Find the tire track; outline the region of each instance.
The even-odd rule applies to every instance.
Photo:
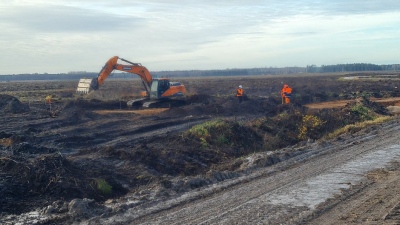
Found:
[[[375,150],[398,142],[397,134],[400,129],[398,124],[392,123],[379,130],[367,134],[340,144],[310,151],[305,155],[300,155],[287,161],[259,171],[257,175],[241,180],[229,189],[225,190],[229,185],[225,186],[221,185],[202,192],[192,195],[190,200],[183,198],[173,201],[160,203],[147,208],[133,208],[124,215],[107,219],[108,222],[114,222],[137,224],[228,224],[236,223],[240,224],[253,223],[273,224],[278,222],[283,224],[298,221],[314,211],[308,206],[268,202],[283,193],[290,193],[293,188],[298,188],[298,184],[306,180],[320,175],[326,171],[331,170]],[[265,212],[276,212],[271,214],[265,215]],[[354,176],[363,176],[358,173]]]

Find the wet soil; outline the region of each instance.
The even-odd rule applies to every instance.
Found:
[[[104,204],[108,201],[116,201],[126,195],[137,195],[137,204],[144,204],[156,200],[168,199],[208,185],[241,176],[255,165],[246,164],[244,158],[250,154],[260,152],[271,152],[270,157],[257,166],[270,166],[290,158],[291,154],[278,152],[281,148],[316,140],[338,128],[373,117],[392,115],[387,107],[389,103],[382,104],[370,98],[392,98],[390,106],[397,105],[399,79],[371,80],[341,80],[339,75],[309,76],[300,76],[229,78],[186,79],[182,81],[188,90],[184,105],[166,109],[131,110],[126,107],[125,101],[138,96],[141,84],[137,81],[110,81],[91,96],[74,95],[77,82],[22,82],[0,83],[0,113],[2,117],[0,128],[0,214],[6,223],[12,221],[10,215],[21,215],[41,208],[40,215],[60,215],[39,222],[43,224],[69,224],[104,213]],[[209,130],[210,136],[197,136],[189,129],[208,121],[222,121],[223,127]],[[283,83],[288,83],[294,90],[291,104],[282,106],[279,92]],[[312,108],[305,105],[343,99],[346,104],[336,108]],[[245,88],[245,99],[240,104],[234,95],[239,83]],[[70,205],[81,205],[93,209],[88,213],[74,214],[76,208]],[[309,125],[304,119],[307,114],[315,117],[321,124]],[[52,94],[52,104],[47,104],[44,98]],[[359,109],[368,108],[367,112],[354,109]],[[300,127],[306,129],[304,136]],[[116,210],[125,210],[123,206]]]

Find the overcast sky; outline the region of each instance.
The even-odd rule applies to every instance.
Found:
[[[72,71],[98,72],[109,58],[115,55],[146,66],[150,71],[173,70],[211,69],[299,66],[304,66],[314,64],[318,66],[345,63],[364,63],[385,64],[400,63],[400,0],[228,0],[111,0],[0,0],[0,74],[39,73],[66,73]]]

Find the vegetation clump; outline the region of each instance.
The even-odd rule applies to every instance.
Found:
[[[356,104],[351,108],[351,112],[355,113],[361,120],[372,120],[376,117],[372,114],[371,110],[361,104]]]
[[[321,120],[321,119],[314,115],[304,115],[302,118],[301,124],[299,125],[298,132],[299,132],[298,137],[300,140],[304,140],[310,137],[311,136],[313,136],[313,132],[317,131],[323,126],[325,122]]]
[[[97,188],[101,193],[106,194],[111,194],[112,192],[112,186],[107,183],[108,182],[103,179],[95,179],[95,181]]]
[[[245,152],[256,151],[260,150],[262,146],[261,143],[261,137],[253,130],[249,127],[237,121],[233,121],[218,119],[199,124],[194,126],[183,134],[185,137],[194,140],[200,144],[201,148],[214,148],[212,147],[221,148],[226,147],[238,149],[246,149]]]

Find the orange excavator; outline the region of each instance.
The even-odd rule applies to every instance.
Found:
[[[147,68],[143,66],[139,63],[134,63],[122,58],[117,57],[119,56],[114,56],[108,60],[96,78],[90,79],[80,79],[77,89],[77,93],[86,94],[98,89],[104,82],[111,73],[115,70],[117,70],[135,74],[141,77],[145,92],[141,92],[142,98],[133,100],[127,102],[128,107],[137,106],[141,104],[144,107],[149,107],[153,104],[160,102],[164,102],[172,100],[176,100],[183,96],[186,91],[185,86],[178,82],[172,82],[167,78],[153,78]],[[127,63],[127,65],[118,64],[118,59]]]

